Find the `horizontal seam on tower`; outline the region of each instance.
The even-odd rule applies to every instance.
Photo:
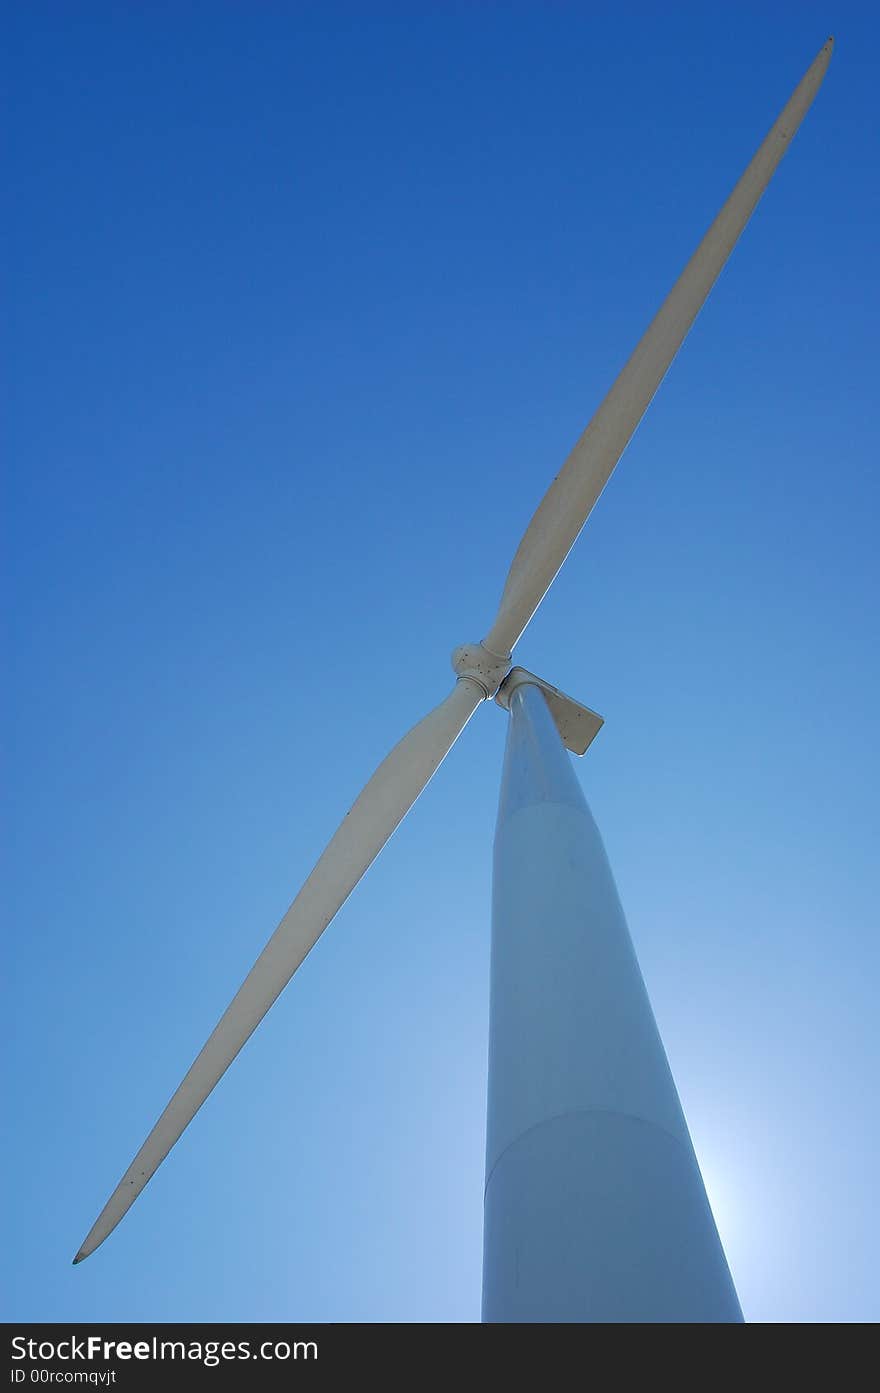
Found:
[[[508,1152],[529,1134],[562,1118],[599,1114],[616,1117],[622,1117],[655,1129],[666,1136],[687,1152],[686,1144],[668,1129],[660,1124],[634,1114],[619,1110],[604,1108],[571,1109],[552,1115],[531,1125],[506,1145],[493,1164],[484,1184],[484,1201],[491,1180],[497,1168]]]

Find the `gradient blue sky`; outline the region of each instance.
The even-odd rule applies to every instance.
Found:
[[[607,725],[578,771],[604,835],[747,1319],[769,1321],[876,1320],[878,1243],[877,610],[877,66],[880,14],[875,4],[17,5],[8,17],[6,518],[7,975],[6,1318],[41,1320],[473,1320],[479,1316],[491,844],[506,719],[495,706],[478,712],[444,767],[120,1228],[81,1268],[69,1262],[100,1208],[362,783],[397,738],[450,688],[450,649],[487,631],[511,555],[535,505],[753,150],[829,31],[838,47],[816,103],[574,552],[518,650],[518,659],[606,715]]]

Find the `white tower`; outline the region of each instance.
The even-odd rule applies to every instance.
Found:
[[[495,841],[483,1298],[483,1320],[514,1322],[739,1322],[742,1316],[676,1091],[637,962],[603,844],[541,689],[524,683],[509,696],[510,719]]]

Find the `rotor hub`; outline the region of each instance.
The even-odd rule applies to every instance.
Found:
[[[459,678],[467,678],[477,683],[485,692],[487,699],[494,696],[511,666],[511,654],[501,655],[490,650],[482,643],[459,645],[452,653],[452,666]]]

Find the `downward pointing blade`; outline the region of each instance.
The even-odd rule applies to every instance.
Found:
[[[834,40],[829,39],[814,60],[709,230],[539,506],[514,557],[495,622],[483,644],[494,654],[509,654],[559,570],[790,143],[823,80],[831,55]]]
[[[474,683],[464,678],[438,707],[410,730],[376,770],[347,815],[108,1202],[76,1256],[75,1264],[91,1254],[118,1224],[278,996],[437,769],[486,693]]]

